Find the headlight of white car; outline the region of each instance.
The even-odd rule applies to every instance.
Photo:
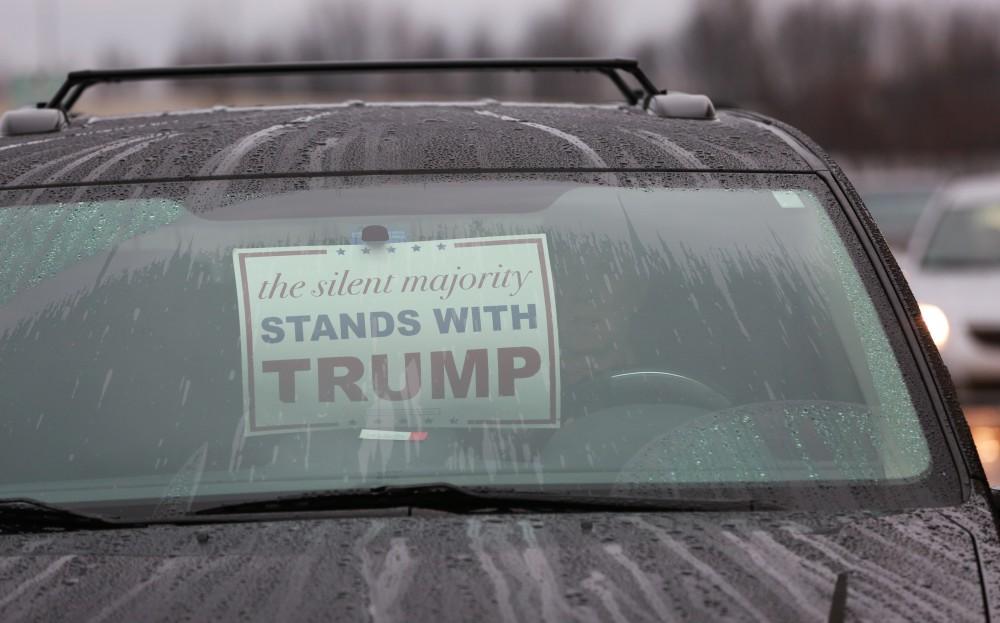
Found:
[[[924,320],[933,341],[939,349],[943,347],[947,341],[950,334],[950,326],[947,317],[941,308],[936,305],[921,303],[919,307]]]

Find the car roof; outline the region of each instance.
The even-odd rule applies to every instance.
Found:
[[[598,170],[808,171],[813,169],[801,154],[801,147],[759,119],[737,111],[720,110],[713,120],[661,118],[631,106],[499,103],[493,100],[461,103],[347,103],[332,105],[217,108],[169,113],[112,117],[77,117],[56,133],[0,138],[0,187],[13,188],[208,177],[235,177],[304,172],[451,171],[524,169],[543,170]]]

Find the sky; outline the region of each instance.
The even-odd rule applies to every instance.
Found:
[[[111,50],[117,50],[135,64],[152,65],[168,62],[184,32],[205,23],[223,25],[232,43],[249,42],[272,36],[285,36],[306,19],[318,0],[3,0],[3,18],[0,22],[0,73],[33,72],[40,68],[57,72],[98,66]],[[571,0],[325,0],[329,2],[356,2],[370,6],[372,11],[392,11],[404,9],[419,26],[447,21],[449,37],[462,37],[480,26],[486,27],[501,41],[515,41],[528,19],[538,14],[557,10]],[[619,41],[645,35],[671,34],[685,20],[691,0],[601,0],[614,8],[617,17],[610,25]]]

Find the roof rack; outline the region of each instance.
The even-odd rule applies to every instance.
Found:
[[[198,65],[124,69],[70,71],[65,81],[45,107],[68,112],[87,88],[100,83],[173,79],[190,79],[260,75],[424,71],[562,71],[592,72],[603,74],[615,84],[630,105],[642,104],[645,109],[653,97],[662,93],[639,67],[637,60],[617,58],[514,58],[510,59],[445,59],[386,61],[357,61]],[[638,89],[631,88],[621,74],[629,74],[639,85]]]

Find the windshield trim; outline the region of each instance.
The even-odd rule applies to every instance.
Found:
[[[136,178],[10,185],[0,185],[0,191],[40,190],[49,189],[98,187],[102,186],[208,182],[215,181],[263,181],[301,178],[306,179],[375,176],[480,175],[528,173],[535,174],[638,173],[680,173],[794,175],[815,173],[809,170],[781,169],[745,169],[616,167],[527,167],[523,168],[473,168],[349,170],[327,171],[291,171],[264,173],[259,172],[251,173],[193,176]]]

